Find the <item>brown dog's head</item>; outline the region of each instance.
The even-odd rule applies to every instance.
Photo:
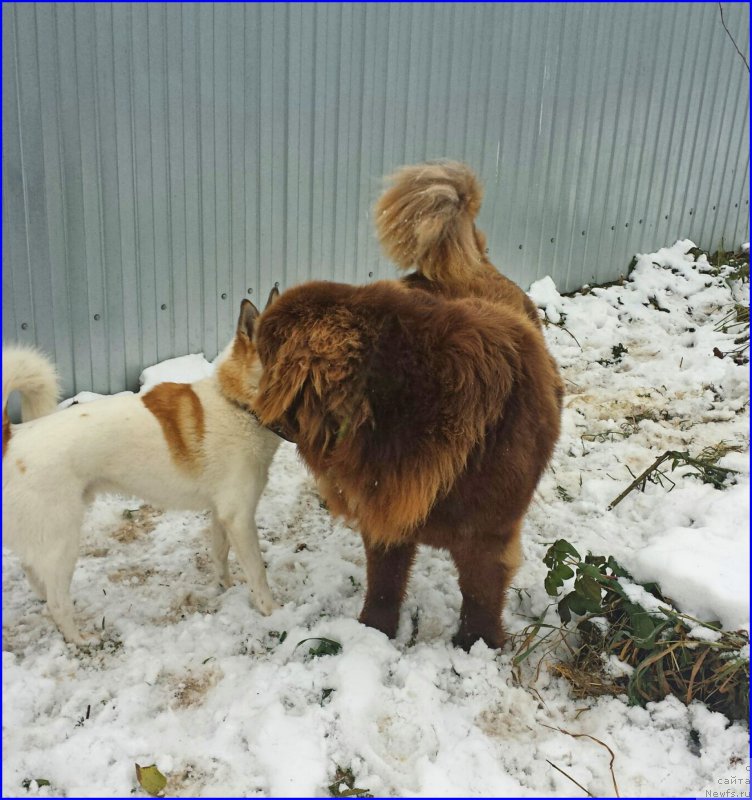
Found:
[[[383,542],[396,540],[424,519],[439,495],[449,489],[492,420],[500,415],[513,378],[517,357],[506,317],[481,301],[443,300],[422,292],[411,291],[392,281],[361,287],[315,281],[289,290],[259,318],[255,340],[264,370],[253,407],[264,425],[280,425],[297,443],[300,454],[316,476],[326,478],[327,500],[333,511],[358,520],[362,529]]]
[[[257,327],[256,345],[264,369],[254,407],[263,424],[280,428],[290,438],[321,453],[326,452],[347,430],[354,431],[369,418],[368,403],[362,391],[363,365],[362,359],[366,340],[376,333],[349,309],[354,286],[315,281],[289,290],[272,307],[265,310]]]

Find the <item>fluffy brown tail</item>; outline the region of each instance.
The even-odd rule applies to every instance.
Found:
[[[58,376],[54,367],[45,356],[33,348],[18,345],[3,348],[2,359],[2,407],[3,415],[2,438],[2,450],[4,454],[11,436],[11,427],[7,412],[7,404],[9,395],[16,390],[21,394],[21,412],[23,422],[54,412],[57,404],[59,393]]]
[[[391,185],[381,196],[375,207],[375,221],[380,242],[385,253],[400,268],[406,270],[414,266],[427,278],[441,282],[460,282],[473,267],[482,261],[484,244],[475,228],[474,221],[482,201],[482,190],[476,177],[466,165],[451,161],[441,161],[403,167],[388,178]]]

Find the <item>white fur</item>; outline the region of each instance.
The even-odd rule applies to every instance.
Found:
[[[2,409],[7,408],[8,398],[12,391],[18,390],[21,395],[21,404],[22,420],[26,422],[51,413],[55,410],[59,397],[59,380],[55,368],[42,353],[32,347],[19,344],[3,348],[2,361]]]
[[[246,576],[253,603],[265,616],[277,607],[268,586],[255,523],[255,513],[279,439],[221,393],[216,374],[192,385],[204,409],[203,452],[193,473],[174,464],[159,422],[138,395],[110,397],[89,404],[77,405],[14,427],[3,461],[3,542],[19,555],[32,587],[47,601],[51,615],[66,639],[79,644],[85,640],[74,623],[70,584],[78,553],[80,532],[86,506],[100,492],[116,492],[140,497],[157,506],[172,509],[210,509],[213,513],[211,552],[220,585],[229,585],[227,557],[231,543]],[[33,413],[44,413],[55,386],[53,367],[35,352],[20,347],[3,351],[3,404],[12,390],[19,389]]]

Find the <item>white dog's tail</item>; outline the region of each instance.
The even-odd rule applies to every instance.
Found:
[[[53,412],[57,406],[59,395],[59,378],[54,365],[35,348],[19,345],[3,347],[2,360],[3,447],[4,453],[11,435],[10,422],[7,415],[7,404],[10,393],[16,390],[20,392],[22,420],[25,422]]]

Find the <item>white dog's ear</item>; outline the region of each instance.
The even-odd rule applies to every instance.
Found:
[[[247,299],[242,299],[240,307],[240,312],[237,325],[237,334],[245,336],[249,338],[253,337],[255,323],[258,318],[260,313],[253,303]]]
[[[280,294],[280,292],[276,284],[271,290],[265,307],[265,311],[267,309],[276,301]]]

